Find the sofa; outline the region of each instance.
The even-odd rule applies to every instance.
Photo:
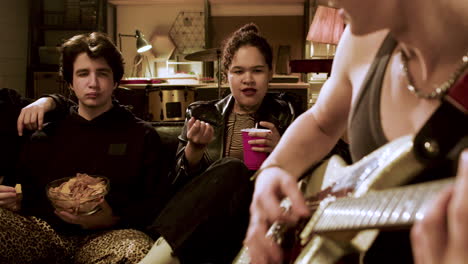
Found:
[[[150,122],[159,135],[161,139],[163,147],[166,153],[172,157],[174,157],[170,160],[174,161],[179,142],[178,137],[181,133],[184,123],[183,121],[168,121],[164,122]]]

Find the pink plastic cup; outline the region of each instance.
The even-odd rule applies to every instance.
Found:
[[[258,152],[252,150],[252,146],[258,147],[262,147],[265,145],[250,145],[247,141],[258,139],[264,139],[261,137],[257,137],[249,136],[249,132],[271,132],[271,130],[267,129],[248,128],[250,129],[242,129],[243,148],[244,162],[249,170],[258,170],[264,161],[267,157],[268,153],[264,152]]]

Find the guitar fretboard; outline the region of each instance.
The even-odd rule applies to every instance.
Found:
[[[371,192],[362,197],[356,198],[340,198],[328,205],[322,213],[313,230],[317,233],[334,231],[357,230],[378,228],[399,227],[409,226],[417,219],[424,218],[424,212],[427,201],[434,197],[438,192],[453,181],[451,178],[443,180],[402,187],[389,190]]]

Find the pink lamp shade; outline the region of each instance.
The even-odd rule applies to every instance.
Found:
[[[344,21],[338,13],[338,9],[322,6],[318,6],[307,36],[307,40],[317,43],[332,44],[338,44],[340,38],[343,32],[344,28]]]

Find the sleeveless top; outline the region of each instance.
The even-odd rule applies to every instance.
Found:
[[[348,124],[348,129],[350,141],[350,150],[353,162],[360,160],[364,156],[370,153],[388,142],[384,134],[381,122],[380,108],[381,92],[383,79],[386,71],[387,65],[396,46],[398,44],[389,34],[383,42],[368,72],[358,96],[356,102],[352,108],[350,118]]]
[[[381,92],[383,80],[389,60],[397,44],[395,40],[388,35],[383,42],[368,72],[355,104],[353,106],[349,121],[350,150],[353,162],[355,162],[385,144],[389,141],[384,134],[381,122],[380,110]],[[409,234],[407,230],[395,230],[391,231],[381,231],[374,242],[364,256],[362,263],[412,263],[411,245],[409,238]]]
[[[381,95],[383,80],[389,61],[393,52],[397,45],[397,41],[388,35],[383,42],[369,70],[355,104],[353,105],[348,125],[348,129],[350,141],[350,150],[353,162],[355,162],[385,144],[389,142],[384,133],[382,128],[380,111]],[[381,231],[369,250],[366,253],[363,259],[363,263],[413,263],[409,234],[407,230],[393,230],[391,231]],[[443,178],[455,174],[454,170],[456,161],[448,160],[439,166],[425,169],[413,182],[417,182]],[[462,141],[459,145],[467,147],[467,142]]]

